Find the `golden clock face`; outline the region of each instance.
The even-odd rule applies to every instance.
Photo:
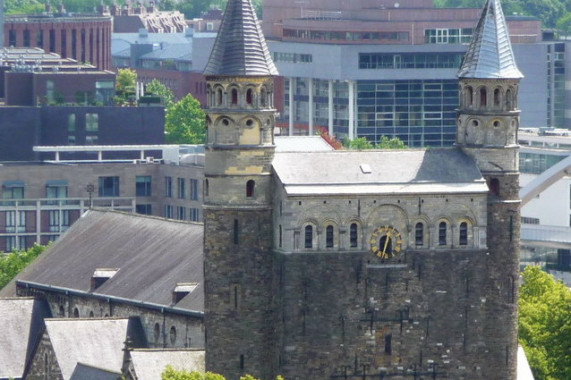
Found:
[[[371,250],[374,254],[383,259],[399,256],[402,251],[402,238],[400,233],[394,228],[390,226],[382,226],[373,232],[370,238],[370,242]]]

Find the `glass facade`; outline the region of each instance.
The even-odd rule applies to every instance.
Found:
[[[437,147],[450,146],[455,142],[456,134],[456,109],[459,103],[458,88],[458,80],[395,80],[391,81],[357,81],[357,133],[359,137],[364,137],[373,142],[378,142],[382,136],[397,137],[410,147],[417,147],[430,146]]]
[[[565,54],[565,43],[557,43],[552,45],[548,45],[547,62],[547,92],[548,96],[547,101],[548,106],[547,125],[553,127],[561,128],[565,127]]]

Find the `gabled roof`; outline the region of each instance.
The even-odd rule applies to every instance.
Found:
[[[41,332],[43,325],[43,318],[51,316],[49,307],[44,301],[36,300],[29,298],[7,298],[5,299],[0,299],[0,321],[2,321],[2,331],[0,334],[0,379],[19,379],[23,377],[26,364],[30,358],[30,356],[41,336]]]
[[[209,61],[204,72],[205,75],[246,76],[258,76],[279,75],[273,62],[254,9],[250,0],[229,0],[221,24]]]
[[[467,52],[464,57],[461,67],[457,75],[460,78],[497,79],[495,78],[514,79],[519,79],[524,77],[517,67],[511,45],[507,26],[499,0],[488,0],[484,7],[482,14],[475,31]]]
[[[130,351],[131,362],[138,380],[153,380],[161,378],[161,374],[167,365],[171,366],[176,370],[185,370],[190,372],[194,371],[205,372],[205,351],[193,349],[135,349]]]
[[[27,283],[39,284],[53,288],[68,289],[91,294],[91,277],[97,268],[118,268],[117,273],[92,292],[94,294],[116,297],[141,302],[169,307],[172,302],[172,293],[178,283],[196,282],[200,285],[174,306],[185,310],[202,312],[204,299],[203,290],[203,225],[172,221],[153,217],[109,211],[90,210],[71,226],[69,230],[22,272],[17,276],[16,280]],[[15,285],[14,281],[0,291],[0,296],[15,296]]]
[[[475,193],[486,193],[488,189],[482,176],[474,161],[457,149],[437,149],[421,150],[407,149],[405,150],[308,152],[286,153],[276,153],[273,163],[274,170],[289,196],[320,195],[340,195],[361,194],[366,195]]]
[[[140,323],[134,326],[130,326],[134,320],[125,318],[117,319],[91,319],[45,319],[46,331],[64,380],[69,380],[79,364],[83,366],[93,367],[110,372],[121,373],[123,362],[123,349],[127,337],[136,338],[144,334]]]
[[[94,380],[117,380],[121,378],[121,372],[112,371],[95,367],[81,363],[78,363],[75,368],[69,380],[87,380],[85,379]]]

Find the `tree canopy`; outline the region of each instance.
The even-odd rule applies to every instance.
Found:
[[[176,370],[171,366],[167,366],[163,372],[160,380],[227,380],[221,375],[209,372],[203,373],[195,371],[191,372],[183,370],[180,371]],[[246,375],[242,377],[241,376],[240,380],[258,380],[250,375]],[[275,380],[283,380],[282,376],[278,376]]]
[[[174,95],[172,91],[166,86],[157,79],[153,79],[150,83],[147,84],[145,89],[147,94],[155,95],[160,97],[162,103],[167,109],[173,105],[174,99]]]
[[[8,254],[0,253],[0,289],[4,287],[8,283],[22,270],[46,249],[46,246],[38,245],[34,245],[34,246],[25,251],[20,250],[14,251]]]
[[[538,18],[542,21],[543,27],[555,28],[558,20],[566,16],[567,13],[571,11],[571,0],[521,0],[517,1],[502,1],[502,5],[503,11],[506,16],[517,15],[533,16]],[[467,8],[482,7],[486,0],[435,0],[436,7]]]
[[[381,149],[406,149],[407,147],[405,143],[397,137],[390,138],[386,136],[382,136],[378,143],[374,144],[365,137],[361,137],[350,140],[351,139],[346,140],[344,144],[348,149],[353,150]]]
[[[562,282],[556,281],[553,277],[536,266],[527,266],[523,273],[523,283],[520,288],[519,311],[519,339],[524,349],[536,380],[558,380],[571,379],[571,292]]]
[[[199,101],[189,94],[179,101],[175,103],[167,109],[165,122],[166,142],[170,144],[204,144],[206,133],[205,126],[205,119],[206,115],[204,111],[201,107]]]

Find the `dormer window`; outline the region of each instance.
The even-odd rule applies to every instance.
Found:
[[[91,279],[91,291],[95,290],[101,286],[108,280],[114,276],[119,270],[119,268],[97,268],[94,272]]]
[[[184,297],[194,291],[198,285],[198,283],[194,282],[190,283],[177,283],[172,293],[172,305],[176,304],[181,301]]]

